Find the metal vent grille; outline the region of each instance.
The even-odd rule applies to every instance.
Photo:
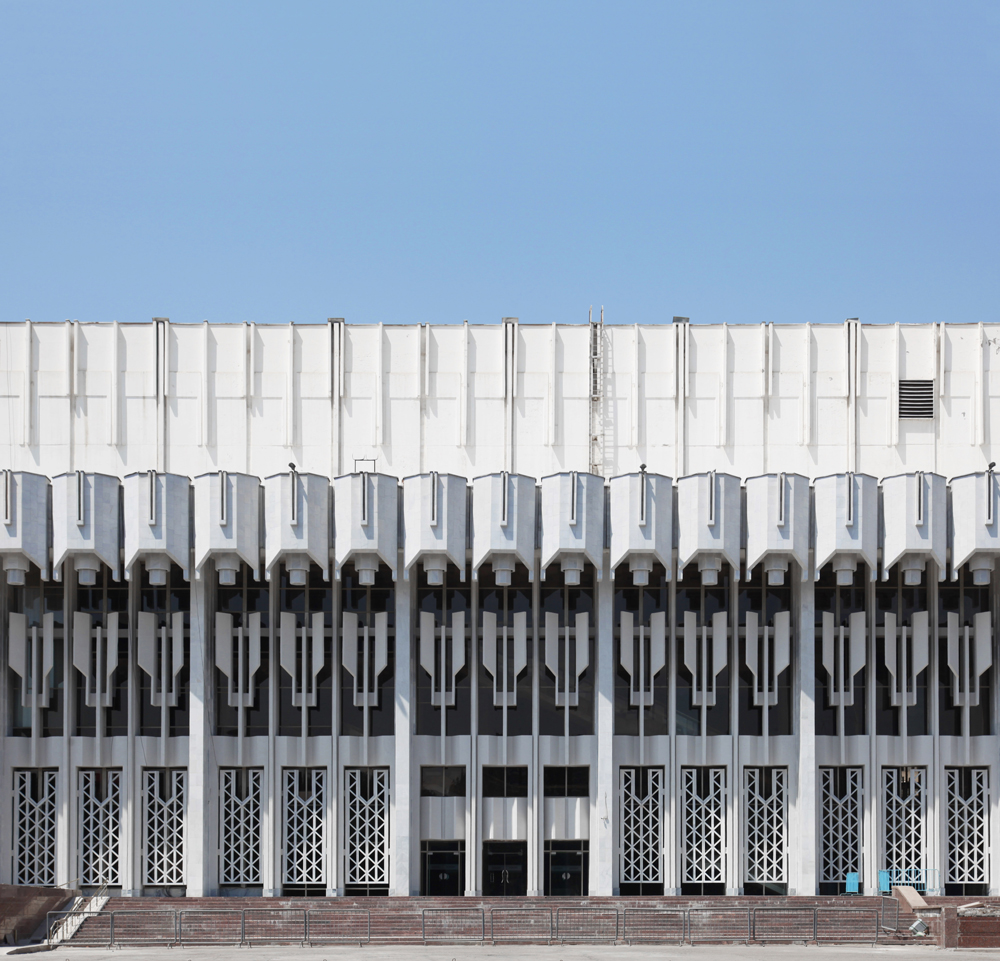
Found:
[[[934,415],[934,380],[900,380],[899,385],[899,419],[932,419]]]

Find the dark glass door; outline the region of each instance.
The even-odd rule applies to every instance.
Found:
[[[484,843],[483,880],[484,896],[525,896],[527,891],[526,865],[527,857],[527,842],[509,842],[489,841]]]
[[[464,841],[421,841],[421,895],[447,897],[464,895],[465,885],[465,860]]]
[[[545,876],[544,893],[550,896],[573,897],[583,896],[586,892],[589,861],[587,841],[550,841],[545,841],[544,862]]]
[[[570,897],[583,896],[583,855],[579,852],[553,852],[550,858],[550,873],[549,878],[550,895],[555,896]]]
[[[430,896],[461,896],[460,883],[459,858],[457,852],[436,852],[428,855],[427,862],[426,893]]]

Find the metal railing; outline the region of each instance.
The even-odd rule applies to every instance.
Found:
[[[882,897],[877,905],[749,906],[740,905],[690,908],[566,907],[421,908],[419,938],[425,942],[606,942],[681,944],[743,942],[877,942],[880,935],[898,928],[898,901]],[[109,946],[297,943],[301,944],[372,943],[371,910],[364,908],[283,908],[119,910],[76,914],[80,921],[71,939],[78,945]],[[61,913],[49,912],[50,930]],[[418,912],[401,912],[415,922]]]
[[[490,938],[493,942],[540,941],[549,941],[553,939],[553,914],[551,908],[533,907],[514,908],[501,907],[490,909]]]
[[[883,931],[890,932],[896,932],[898,928],[899,902],[895,897],[888,897],[882,896],[880,899],[880,925]]]
[[[763,942],[790,941],[815,941],[817,932],[816,908],[812,907],[780,906],[782,907],[756,907],[752,908],[751,933],[752,940]]]
[[[748,943],[752,939],[751,908],[734,906],[721,908],[697,908],[688,910],[687,917],[688,942],[692,944],[703,942],[736,942],[741,941]]]
[[[933,868],[908,868],[902,869],[891,868],[879,870],[880,891],[891,891],[892,886],[909,886],[922,893],[933,893],[940,890],[939,871]]]
[[[323,908],[321,909],[307,909],[306,914],[306,940],[307,944],[350,943],[366,944],[371,942],[371,927],[370,910],[357,908]]]
[[[686,922],[687,912],[683,909],[625,908],[623,912],[621,938],[627,943],[672,943],[683,944],[686,938],[687,928]]]
[[[485,911],[480,908],[443,908],[441,909],[423,909],[421,913],[421,932],[423,941],[485,941]]]
[[[126,909],[111,912],[112,920],[112,945],[164,945],[171,946],[178,942],[178,912],[170,909],[153,909],[147,910]]]
[[[70,925],[62,924],[68,916],[61,911],[47,912],[47,929],[49,933],[46,939],[47,945],[72,939],[75,944],[97,946],[110,946],[112,942],[111,921],[110,913],[78,911],[73,914],[74,921],[78,923],[75,930],[70,931]]]
[[[584,942],[613,942],[618,940],[618,910],[612,907],[573,907],[556,909],[554,938],[559,941]]]
[[[288,908],[243,909],[241,944],[288,943],[297,942],[303,945],[307,940],[307,930],[306,909]]]
[[[87,896],[81,895],[75,899],[75,903],[69,912],[47,912],[47,934],[46,943],[51,944],[57,941],[67,940],[74,936],[82,921],[85,916],[100,912],[107,900],[108,883],[103,883],[94,895]],[[76,879],[70,883],[74,884],[80,879]],[[54,914],[56,916],[54,921],[50,920]]]
[[[877,908],[838,907],[815,907],[815,926],[814,941],[819,942],[834,942],[839,943],[858,942],[877,943],[880,932],[880,912]]]

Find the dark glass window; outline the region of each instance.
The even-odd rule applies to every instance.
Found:
[[[697,647],[700,651],[703,626],[711,627],[714,614],[721,611],[729,614],[731,571],[726,565],[719,574],[718,583],[715,587],[702,587],[700,573],[694,563],[685,568],[683,578],[678,580],[676,588],[676,640],[677,678],[676,711],[677,733],[684,735],[698,735],[701,730],[702,707],[693,703],[694,681],[691,672],[684,663],[684,622],[686,611],[697,615]],[[730,652],[726,666],[715,675],[715,704],[704,708],[707,735],[728,735],[730,731],[730,669],[732,644],[726,646]]]
[[[595,574],[592,566],[587,565],[581,576],[581,587],[566,586],[562,572],[555,564],[547,570],[545,583],[541,590],[541,609],[539,619],[543,647],[549,641],[545,636],[547,614],[557,615],[560,630],[556,650],[561,674],[565,669],[566,626],[570,626],[573,630],[570,646],[568,687],[571,695],[578,692],[578,704],[567,708],[556,704],[556,679],[546,667],[541,670],[539,680],[539,734],[560,736],[566,732],[567,710],[569,735],[585,735],[594,733],[594,679],[596,675],[596,664],[594,638],[596,633],[595,593],[594,588]],[[576,664],[576,623],[579,614],[588,614],[588,667],[578,674]],[[560,689],[566,689],[567,680],[560,678]]]
[[[24,587],[8,586],[8,605],[11,612],[24,614],[29,635],[33,627],[37,627],[41,639],[44,615],[51,614],[53,619],[53,666],[50,676],[50,706],[41,710],[40,726],[42,737],[63,736],[64,654],[64,639],[63,583],[52,580],[42,582],[37,568],[33,567],[26,574]],[[31,736],[31,708],[22,706],[22,678],[12,670],[8,670],[9,681],[8,694],[11,707],[11,736]]]
[[[495,766],[483,766],[482,771],[482,789],[483,797],[501,797],[505,798],[522,797],[527,797],[528,779],[528,767],[518,766],[505,767]]]
[[[306,736],[327,736],[333,734],[333,646],[331,633],[333,592],[331,584],[324,580],[321,569],[315,563],[310,569],[306,585],[291,585],[284,565],[281,569],[279,592],[279,611],[287,613],[294,613],[296,621],[296,670],[300,671],[303,655],[302,636],[303,628],[308,628],[310,646],[312,642],[312,629],[314,616],[321,613],[323,622],[323,667],[316,678],[316,705],[303,708],[293,704],[293,678],[279,666],[279,736],[302,736],[303,709],[306,711]],[[280,644],[280,637],[276,636],[276,643]]]
[[[216,596],[216,608],[218,612],[232,614],[233,620],[234,636],[237,628],[244,628],[244,637],[250,625],[250,615],[260,613],[261,639],[261,663],[254,676],[254,698],[252,707],[244,708],[243,720],[245,736],[266,736],[268,732],[270,676],[269,668],[270,641],[269,589],[266,582],[256,582],[245,564],[236,573],[236,585],[226,587],[218,586]],[[216,687],[216,734],[222,736],[237,736],[239,708],[229,705],[229,679],[220,669],[214,668]]]
[[[343,657],[340,658],[341,698],[341,734],[347,736],[361,736],[364,732],[364,711],[368,711],[368,733],[372,736],[387,736],[393,734],[394,727],[395,587],[389,568],[383,563],[376,572],[374,585],[368,586],[360,584],[353,564],[344,566],[341,573],[342,613],[357,613],[359,634],[363,635],[365,626],[369,629],[369,637],[373,636],[377,614],[385,613],[387,626],[387,661],[385,669],[378,678],[368,678],[368,693],[378,693],[377,704],[366,708],[355,706],[354,695],[355,683],[360,690],[363,680],[360,675],[356,680],[343,664]],[[342,621],[338,628],[342,643]]]
[[[189,732],[189,699],[190,649],[189,637],[190,619],[190,586],[177,565],[171,565],[168,584],[164,586],[151,586],[144,565],[138,565],[141,572],[139,596],[139,608],[141,612],[157,614],[158,647],[161,643],[159,633],[162,628],[171,628],[173,613],[184,613],[184,665],[176,680],[178,696],[176,706],[168,708],[169,736],[186,736]],[[139,686],[139,734],[143,736],[159,736],[161,732],[161,707],[152,705],[151,678],[141,669],[136,670]]]
[[[919,586],[904,585],[901,571],[897,565],[890,572],[889,580],[877,582],[875,592],[876,666],[876,735],[899,736],[902,732],[899,708],[891,704],[891,678],[885,663],[886,640],[885,635],[885,614],[895,614],[897,638],[901,637],[901,628],[905,628],[908,635],[912,629],[912,620],[915,613],[928,610],[927,572],[922,572]],[[916,704],[906,708],[907,736],[928,735],[928,686],[929,668],[925,668],[916,678]]]
[[[637,736],[640,732],[639,708],[631,703],[630,691],[638,693],[640,681],[640,655],[643,659],[643,681],[646,693],[653,693],[653,705],[643,708],[642,734],[649,736],[669,734],[669,671],[666,664],[653,678],[649,678],[651,619],[654,614],[668,611],[668,585],[663,567],[657,563],[651,573],[649,587],[626,586],[632,577],[624,567],[619,575],[614,595],[615,669],[615,706],[614,729],[616,734]],[[622,644],[631,643],[635,677],[631,677],[622,665]],[[633,614],[633,638],[621,637],[621,615],[625,611]],[[643,642],[641,653],[638,634],[641,625]],[[669,622],[665,626],[666,640],[669,644]]]
[[[979,697],[978,704],[968,706],[968,731],[964,719],[966,707],[955,704],[955,676],[949,662],[947,625],[950,613],[957,614],[959,634],[956,667],[963,676],[966,655],[965,640],[966,628],[969,634],[969,654],[974,650],[975,636],[974,631],[975,615],[990,612],[990,586],[974,586],[972,573],[966,565],[960,569],[958,581],[946,581],[938,587],[938,642],[937,646],[939,689],[939,733],[943,736],[976,736],[992,734],[990,709],[993,666],[978,676]],[[975,681],[970,670],[970,689],[974,689]]]
[[[421,784],[421,797],[466,797],[466,766],[424,766],[420,768]]]
[[[455,703],[445,708],[446,735],[467,735],[471,733],[471,686],[469,677],[471,620],[471,595],[467,574],[465,583],[461,580],[459,568],[449,564],[444,586],[430,586],[423,565],[419,565],[417,580],[417,615],[413,623],[414,645],[419,649],[421,629],[420,621],[423,613],[433,613],[435,623],[434,660],[436,673],[440,674],[441,654],[441,629],[443,624],[448,642],[445,651],[445,677],[437,677],[437,693],[445,686],[449,692],[454,684]],[[422,666],[417,658],[415,662],[417,703],[416,708],[416,734],[441,735],[441,708],[432,703],[432,677]],[[452,631],[457,616],[464,619],[465,635],[463,657],[464,666],[454,675],[453,667]]]
[[[747,579],[741,582],[739,592],[739,620],[741,631],[739,642],[740,661],[739,684],[739,734],[761,736],[764,732],[764,708],[753,704],[754,685],[763,692],[773,685],[777,693],[777,704],[767,708],[767,729],[770,736],[791,734],[792,692],[791,682],[792,668],[791,664],[775,678],[759,676],[755,678],[747,663],[747,646],[751,643],[760,643],[760,638],[747,638],[746,633],[746,614],[752,612],[757,613],[758,629],[762,637],[766,629],[773,657],[774,619],[777,613],[791,610],[791,589],[788,583],[791,573],[786,573],[785,584],[778,586],[766,585],[763,567],[759,564]],[[794,653],[794,632],[790,630],[790,654]],[[758,657],[758,671],[763,671],[763,657]]]
[[[829,564],[824,567],[814,589],[815,671],[815,733],[820,736],[834,736],[838,734],[838,719],[840,708],[830,704],[830,679],[823,662],[823,625],[825,612],[832,615],[838,645],[840,628],[844,627],[844,645],[849,644],[849,629],[850,614],[866,611],[866,586],[869,576],[868,568],[860,562],[850,586],[836,585],[836,575]],[[866,668],[862,668],[853,678],[854,704],[843,707],[844,733],[847,737],[866,734]],[[866,642],[865,664],[869,661]]]
[[[512,573],[510,586],[498,586],[491,565],[486,564],[479,570],[478,619],[478,635],[481,652],[483,615],[489,613],[496,615],[497,635],[497,651],[496,678],[488,671],[482,657],[478,657],[479,711],[479,734],[501,737],[505,723],[508,736],[532,735],[532,653],[533,649],[532,586],[528,579],[528,570],[520,563]],[[514,655],[513,630],[517,614],[524,617],[526,626],[526,667],[514,677]],[[507,635],[507,691],[517,703],[504,706],[503,690],[502,638],[505,627]]]
[[[545,766],[544,771],[544,797],[589,797],[589,766],[573,766],[567,767]]]
[[[128,582],[113,580],[111,570],[102,564],[94,585],[89,587],[78,586],[76,597],[76,611],[90,615],[92,628],[99,626],[107,630],[109,614],[118,612],[118,663],[112,679],[113,697],[112,706],[104,711],[104,736],[125,736],[128,732],[128,707],[127,703],[128,683]],[[73,670],[76,686],[76,733],[81,736],[96,736],[97,709],[86,705],[86,679],[79,671]]]

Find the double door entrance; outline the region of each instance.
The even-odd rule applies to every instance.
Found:
[[[527,896],[527,843],[523,841],[486,841],[483,846],[483,896],[493,897],[504,896]]]
[[[483,846],[483,895],[490,897],[526,896],[527,892],[527,841],[486,841]],[[580,896],[586,891],[588,862],[587,843],[576,841],[546,841],[544,857],[544,890],[546,895],[561,896]]]

